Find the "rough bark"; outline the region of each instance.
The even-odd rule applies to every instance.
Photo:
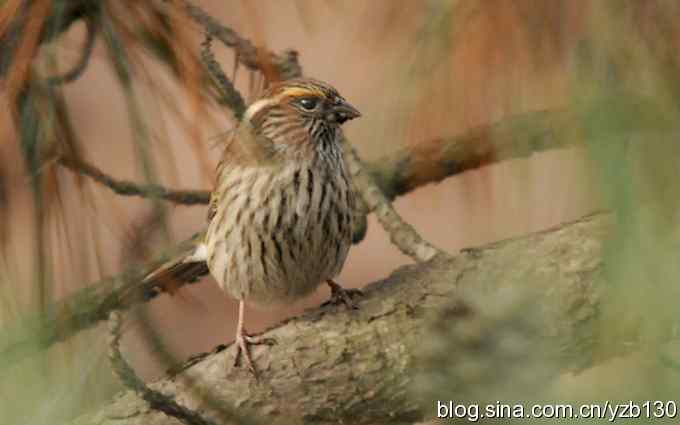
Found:
[[[179,403],[218,419],[207,407],[203,408],[195,388],[186,388],[184,377],[188,376],[215,397],[238,407],[242,413],[254,412],[268,423],[344,423],[363,424],[386,423],[413,423],[424,418],[418,402],[410,392],[414,385],[414,371],[437,365],[423,365],[419,356],[433,322],[442,325],[442,320],[457,320],[455,316],[439,316],[442,311],[455,311],[461,316],[475,314],[470,305],[478,305],[499,292],[529,287],[539,298],[534,301],[541,306],[540,337],[558,349],[560,369],[578,369],[592,362],[594,341],[593,326],[600,297],[602,240],[611,225],[607,215],[595,215],[539,233],[464,251],[454,258],[436,257],[431,261],[401,268],[384,280],[369,284],[356,312],[334,307],[323,307],[288,321],[264,333],[279,343],[272,347],[254,347],[253,357],[261,373],[259,383],[242,369],[231,368],[232,350],[220,350],[193,358],[172,376],[155,383],[151,386],[175,397]],[[70,425],[111,424],[122,425],[145,424],[177,424],[176,420],[150,409],[132,392],[125,392],[100,409],[74,420]]]

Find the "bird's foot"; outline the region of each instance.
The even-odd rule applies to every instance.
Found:
[[[258,375],[253,363],[250,352],[250,345],[266,345],[271,346],[276,344],[276,340],[272,338],[257,337],[249,335],[244,331],[236,334],[234,345],[235,345],[236,352],[234,358],[234,367],[238,367],[240,363],[241,357],[243,357],[247,368],[257,380]]]
[[[362,291],[358,289],[346,289],[337,283],[331,280],[328,280],[327,283],[330,287],[331,291],[331,295],[330,299],[322,304],[322,306],[331,305],[337,305],[344,304],[347,308],[352,309],[358,309],[358,305],[354,302],[353,298],[359,297],[363,295]]]

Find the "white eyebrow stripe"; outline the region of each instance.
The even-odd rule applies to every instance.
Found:
[[[264,108],[268,106],[280,103],[281,100],[290,95],[289,91],[284,91],[272,98],[268,98],[260,99],[256,101],[248,107],[244,115],[244,119],[250,120],[258,112]]]
[[[250,120],[255,114],[264,108],[277,102],[278,100],[277,98],[271,99],[273,98],[266,98],[258,100],[249,106],[246,111],[244,115],[244,119]]]

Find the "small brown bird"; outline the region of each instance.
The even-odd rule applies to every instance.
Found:
[[[351,244],[353,224],[354,196],[341,147],[342,134],[341,125],[347,121],[359,117],[360,113],[328,84],[313,79],[295,79],[273,85],[248,107],[238,127],[227,142],[217,170],[217,177],[209,208],[207,233],[192,254],[165,269],[164,275],[189,277],[198,274],[207,267],[222,289],[239,301],[239,312],[235,344],[236,348],[235,365],[242,354],[249,369],[255,373],[248,346],[263,342],[248,335],[244,328],[244,304],[266,305],[287,303],[311,293],[323,282],[328,282],[332,291],[332,300],[353,306],[350,294],[332,280],[341,270]]]

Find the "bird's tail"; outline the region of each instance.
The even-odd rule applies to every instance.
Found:
[[[193,283],[209,273],[209,270],[206,262],[207,258],[206,248],[203,242],[205,236],[205,232],[199,232],[191,238],[183,242],[174,250],[170,253],[164,256],[165,258],[158,261],[158,265],[150,270],[143,279],[142,283],[146,290],[153,293],[164,292],[173,293],[183,285],[187,283]]]

